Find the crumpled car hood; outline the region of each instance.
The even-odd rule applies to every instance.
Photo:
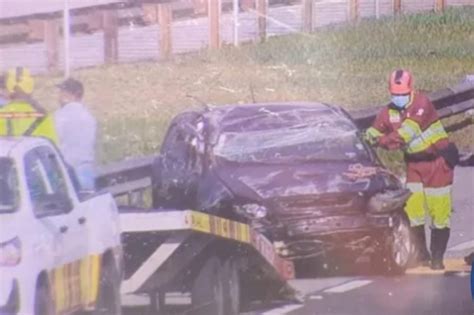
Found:
[[[237,196],[244,197],[251,199],[270,199],[274,197],[286,197],[344,192],[353,193],[363,192],[369,190],[371,185],[371,180],[368,178],[362,178],[355,180],[348,179],[344,174],[349,168],[350,163],[345,162],[337,163],[317,163],[294,165],[267,165],[263,164],[245,165],[237,165],[231,168],[229,166],[223,167],[218,167],[217,173],[226,186]]]

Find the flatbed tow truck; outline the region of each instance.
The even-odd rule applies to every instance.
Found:
[[[263,235],[251,229],[248,225],[199,212],[167,209],[153,209],[145,207],[147,195],[152,184],[151,174],[154,157],[144,157],[109,165],[101,170],[97,183],[100,188],[113,194],[119,204],[120,218],[124,251],[124,280],[121,288],[122,296],[139,294],[150,296],[150,310],[152,314],[159,313],[165,303],[166,292],[191,292],[192,307],[187,314],[220,315],[233,315],[239,313],[241,304],[247,298],[271,291],[282,294],[293,301],[301,301],[298,292],[291,287],[288,281],[295,277],[295,268],[293,262],[278,256],[272,243]],[[474,87],[472,82],[464,82],[458,85],[431,93],[430,97],[443,118],[461,114],[473,108]],[[378,110],[371,109],[351,113],[360,128],[367,128]],[[451,125],[449,131],[457,130],[458,126]],[[472,156],[461,159],[467,162]]]
[[[223,315],[240,314],[241,302],[265,293],[262,299],[277,295],[298,302],[298,293],[287,282],[295,276],[294,263],[277,255],[272,243],[263,235],[253,230],[249,225],[200,212],[189,210],[153,209],[144,207],[145,192],[151,185],[150,157],[142,160],[134,160],[131,164],[121,163],[118,167],[108,166],[99,178],[99,187],[112,193],[119,203],[120,221],[124,254],[124,277],[121,288],[122,297],[129,295],[149,295],[151,314],[159,314],[165,304],[166,292],[176,292],[191,293],[191,307],[188,314]]]

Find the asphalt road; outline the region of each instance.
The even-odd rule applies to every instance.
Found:
[[[270,304],[254,304],[243,314],[248,315],[260,314],[265,315],[314,315],[318,314],[327,315],[392,315],[408,314],[447,315],[474,315],[474,304],[471,298],[470,285],[470,268],[464,264],[462,257],[468,253],[474,251],[474,168],[457,168],[455,174],[454,197],[454,212],[452,220],[452,232],[447,255],[447,270],[443,272],[434,272],[427,268],[419,268],[408,271],[406,275],[397,277],[386,277],[371,275],[370,271],[364,267],[334,273],[330,276],[316,277],[305,279],[296,279],[290,283],[305,296],[303,304],[275,301]],[[166,303],[189,303],[189,297],[176,297],[170,296]],[[144,308],[131,308],[126,310],[125,315],[136,315],[145,314]],[[186,308],[172,306],[168,309],[170,314],[193,314],[182,311]]]

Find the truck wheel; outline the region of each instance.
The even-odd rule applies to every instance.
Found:
[[[220,261],[217,257],[210,257],[205,263],[193,283],[191,292],[192,302],[192,314],[199,315],[227,315],[224,311],[224,297],[223,270]]]
[[[51,295],[51,293],[47,284],[41,284],[43,285],[38,285],[38,286],[35,293],[35,304],[34,309],[35,315],[52,315],[54,314],[54,310],[53,301]]]
[[[223,287],[225,310],[225,315],[238,315],[240,310],[240,278],[238,264],[235,259],[230,258],[224,263],[223,268]]]
[[[403,212],[402,214],[398,214],[392,217],[393,221],[393,226],[385,239],[381,249],[372,256],[372,262],[377,270],[385,274],[394,275],[399,275],[404,273],[410,263],[413,244],[411,239],[409,222],[405,214]]]
[[[100,279],[100,285],[96,307],[94,315],[121,315],[120,283],[120,278],[119,273],[115,267],[114,262],[103,265],[101,272]]]

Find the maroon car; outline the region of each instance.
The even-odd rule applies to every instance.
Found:
[[[198,210],[246,222],[270,237],[282,256],[294,259],[302,259],[341,251],[354,254],[352,258],[368,254],[377,265],[394,272],[404,271],[409,261],[411,249],[408,224],[403,209],[409,193],[395,176],[382,167],[371,148],[364,143],[356,126],[347,113],[338,107],[317,103],[280,103],[267,104],[231,105],[180,114],[172,122],[161,149],[161,155],[154,163],[153,190],[155,207]]]

